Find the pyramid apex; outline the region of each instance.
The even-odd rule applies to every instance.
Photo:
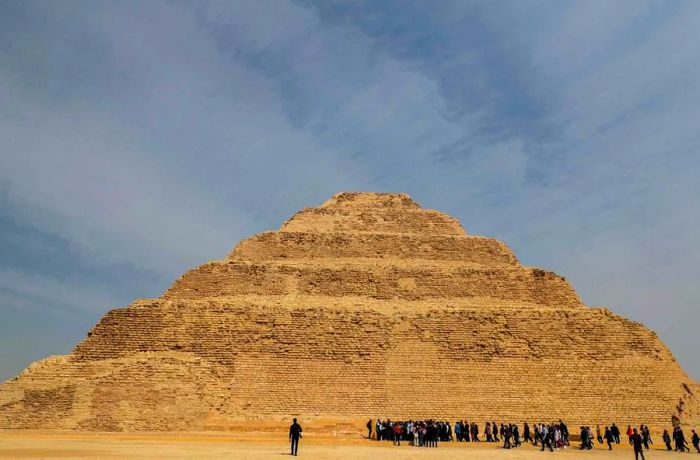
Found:
[[[397,207],[420,208],[420,205],[413,200],[408,194],[404,193],[368,192],[340,192],[335,194],[332,198],[326,201],[321,207],[344,206],[367,206],[390,207]]]

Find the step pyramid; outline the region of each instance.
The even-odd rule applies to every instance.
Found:
[[[209,262],[185,273],[158,299],[138,300],[127,307],[109,311],[68,356],[46,357],[0,387],[0,428],[107,430],[197,430],[226,428],[242,421],[279,420],[295,415],[308,419],[417,418],[536,421],[564,418],[573,424],[640,423],[666,427],[676,417],[687,423],[698,422],[700,386],[689,378],[653,331],[602,308],[588,308],[562,276],[541,269],[522,266],[508,247],[495,239],[467,235],[457,220],[436,210],[423,209],[406,194],[340,193],[319,207],[302,209],[276,231],[261,233],[239,243],[225,259]]]

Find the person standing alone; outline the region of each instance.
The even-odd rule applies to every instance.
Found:
[[[642,460],[645,460],[643,449],[643,439],[636,428],[634,428],[630,437],[630,442],[633,446],[635,455],[635,460],[638,460],[640,455]]]
[[[297,422],[297,418],[293,418],[293,423],[290,427],[289,432],[289,437],[291,444],[291,455],[297,456],[299,440],[302,436],[301,434],[303,430],[301,426]]]

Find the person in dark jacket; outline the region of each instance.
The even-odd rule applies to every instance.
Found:
[[[611,432],[614,438],[616,444],[620,444],[620,433],[621,435],[619,428],[615,423],[613,423],[611,428]]]
[[[371,439],[372,429],[372,421],[370,418],[366,426],[368,430],[368,440]]]
[[[662,438],[666,446],[666,450],[668,451],[672,451],[673,449],[671,443],[671,437],[669,433],[665,428],[663,433]]]
[[[589,449],[589,440],[587,428],[581,425],[580,430],[580,450],[587,449]]]
[[[641,460],[645,460],[643,449],[643,439],[636,428],[634,428],[630,437],[630,441],[634,449],[635,456],[635,460],[639,460],[639,456],[641,456]]]
[[[532,437],[531,436],[529,424],[526,422],[524,422],[524,426],[523,431],[524,442],[528,442],[532,443],[533,441]]]
[[[687,442],[684,435],[682,428],[678,425],[674,430],[674,438],[676,442],[676,450],[682,452],[691,452],[687,445]]]
[[[609,427],[606,426],[605,429],[604,438],[607,444],[609,449],[607,450],[612,450],[612,444],[614,441],[614,437],[612,434],[612,432]]]
[[[560,419],[559,424],[560,430],[563,441],[566,446],[570,446],[569,439],[569,431],[567,425],[561,420]]]
[[[301,434],[303,430],[301,426],[297,422],[297,418],[293,418],[293,423],[290,427],[289,432],[289,437],[291,444],[291,455],[297,456],[299,440],[302,436]]]
[[[504,432],[502,436],[504,442],[503,447],[503,448],[507,449],[511,449],[512,445],[511,441],[512,437],[512,432],[510,426],[506,426],[504,429]]]
[[[692,444],[700,454],[700,437],[699,437],[697,432],[693,429],[692,431],[692,435],[691,440]]]
[[[649,427],[646,425],[642,425],[640,428],[645,450],[649,450],[650,449],[650,445],[653,444]]]

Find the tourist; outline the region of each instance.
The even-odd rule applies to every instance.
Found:
[[[691,441],[693,446],[697,451],[699,454],[700,452],[700,438],[695,430],[693,428],[692,433]]]
[[[638,433],[638,429],[634,428],[630,437],[630,441],[633,446],[635,455],[635,460],[638,460],[641,455],[641,460],[645,460],[644,454],[642,449],[643,441],[642,436]]]
[[[614,441],[614,436],[610,428],[606,426],[605,429],[604,437],[608,446],[608,450],[612,450],[612,444]]]
[[[303,430],[301,426],[297,422],[297,418],[293,418],[293,423],[290,427],[289,432],[289,437],[291,444],[291,456],[297,456],[299,440],[302,436],[301,434]]]
[[[538,441],[540,440],[540,426],[539,424],[535,424],[534,427],[534,436],[533,445],[536,446],[538,445]]]
[[[555,425],[553,430],[554,446],[558,449],[564,448],[565,444],[560,425]]]
[[[563,440],[564,445],[569,446],[569,433],[567,425],[560,419],[559,422],[559,428],[561,432],[562,442]]]
[[[492,432],[493,438],[496,443],[500,442],[498,424],[494,421],[492,424]],[[501,439],[503,436],[503,424],[501,424]]]
[[[632,437],[633,435],[635,430],[630,426],[632,425],[628,425],[628,429],[627,429],[626,433],[628,437],[629,443],[631,446],[633,443]]]
[[[603,436],[601,430],[600,425],[596,425],[596,436],[598,444],[603,444]]]
[[[666,450],[668,451],[672,451],[673,450],[671,444],[671,437],[669,433],[665,428],[663,433],[662,438],[666,446]]]
[[[688,452],[690,451],[682,429],[680,426],[674,427],[674,437],[676,444],[676,451],[684,452]]]
[[[650,444],[653,444],[649,428],[645,425],[641,425],[640,428],[645,450],[649,450],[650,446]]]
[[[502,436],[504,443],[502,448],[509,449],[512,447],[511,440],[512,434],[509,426],[505,426],[503,434]]]
[[[366,426],[368,430],[368,434],[367,438],[370,439],[371,439],[372,429],[372,421],[370,418],[369,420],[366,425]]]
[[[613,423],[611,428],[611,432],[614,438],[616,444],[620,444],[620,434],[621,434],[619,429],[615,423]]]
[[[402,433],[402,427],[400,423],[396,421],[393,427],[393,441],[394,445],[400,446],[400,444]]]
[[[437,447],[438,435],[438,430],[436,425],[433,421],[429,421],[427,427],[428,447]]]
[[[462,442],[462,421],[460,420],[455,423],[454,431],[457,442]]]
[[[533,443],[533,440],[531,436],[529,424],[526,422],[524,422],[524,427],[523,431],[524,441],[527,442]]]
[[[543,424],[540,431],[540,435],[542,446],[541,451],[544,451],[547,446],[552,453],[553,451],[552,442],[554,438],[553,427],[550,428]]]
[[[490,422],[486,422],[484,435],[485,435],[487,444],[488,443],[493,442],[492,432],[491,428],[491,424]],[[497,426],[493,428],[497,430]]]
[[[382,432],[382,423],[380,419],[378,417],[377,420],[375,428],[375,438],[377,441],[381,441],[383,439],[381,438]]]
[[[414,438],[414,446],[418,447],[422,447],[424,446],[425,438],[425,431],[424,427],[422,423],[416,423],[415,425]]]
[[[584,426],[580,426],[580,435],[581,441],[580,450],[584,449],[589,450],[593,448],[592,439],[593,439],[592,434],[590,427]]]

